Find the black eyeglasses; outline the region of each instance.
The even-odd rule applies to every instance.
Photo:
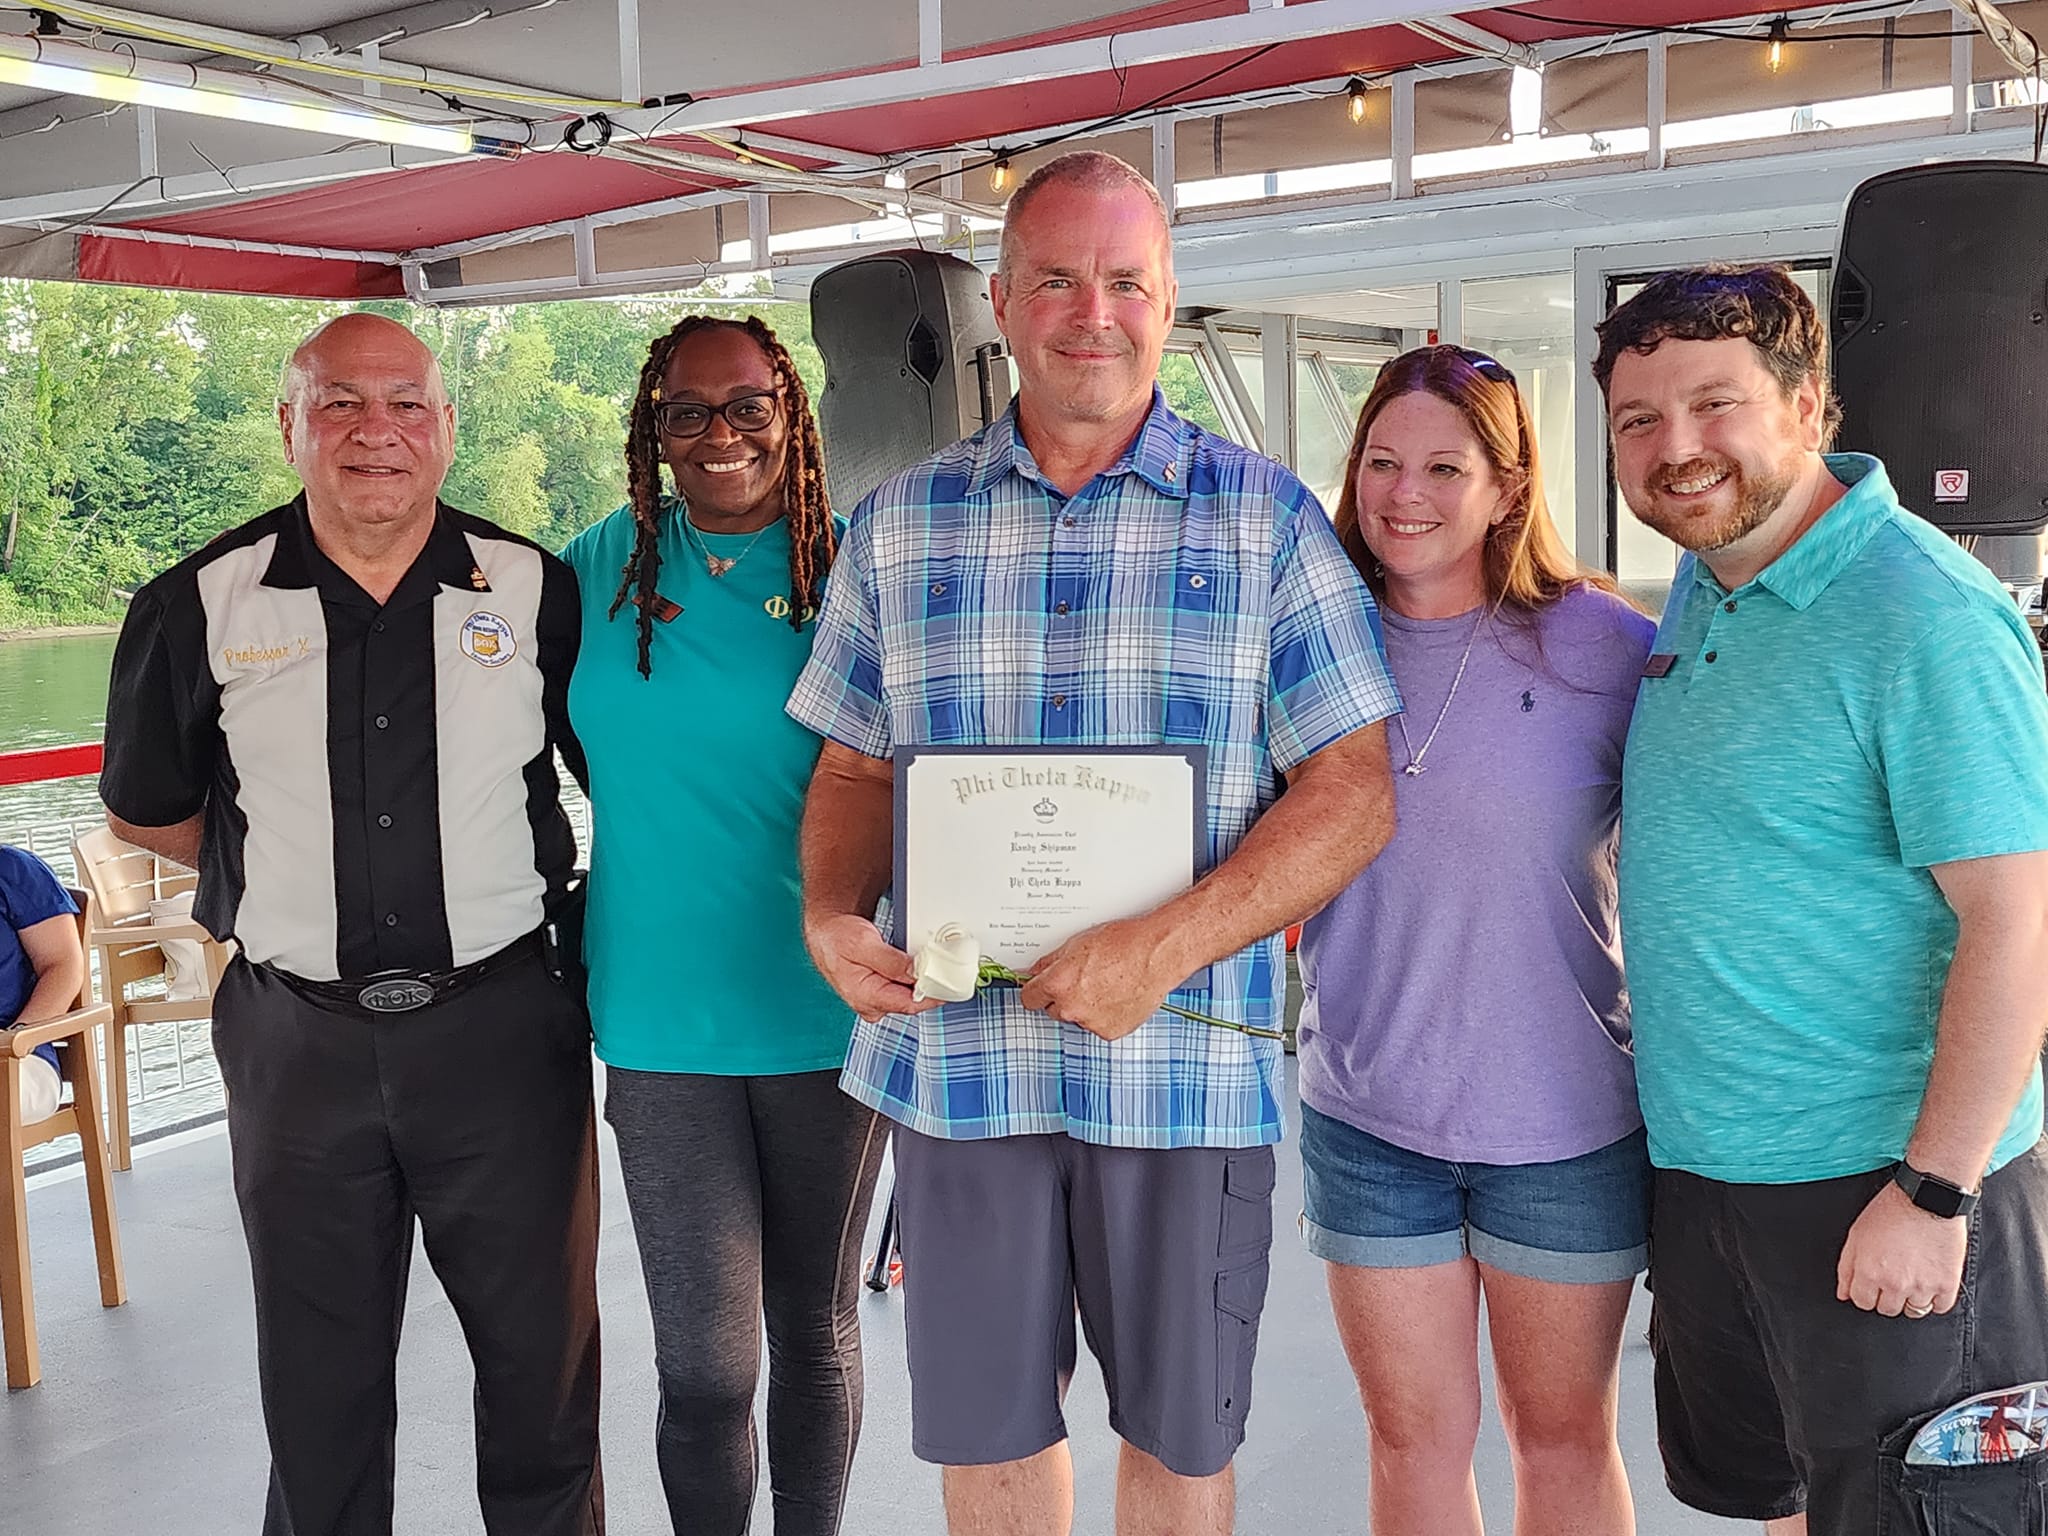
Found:
[[[704,434],[715,416],[721,417],[738,433],[759,433],[773,425],[779,415],[780,401],[778,392],[760,392],[739,396],[718,406],[696,401],[663,401],[653,406],[656,423],[666,435],[679,439],[691,439]]]
[[[1468,363],[1480,375],[1491,380],[1515,386],[1517,381],[1512,371],[1491,356],[1466,347],[1453,345],[1446,348]]]

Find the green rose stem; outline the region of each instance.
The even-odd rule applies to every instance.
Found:
[[[1283,1031],[1265,1029],[1192,1011],[1169,1003],[1161,1003],[1162,1010],[1190,1021],[1265,1039],[1284,1040]],[[977,988],[993,985],[1022,986],[1029,977],[991,959],[982,958],[977,975]]]

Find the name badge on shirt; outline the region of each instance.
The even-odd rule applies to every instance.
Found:
[[[1664,678],[1675,668],[1677,658],[1676,654],[1652,654],[1647,658],[1642,677],[1650,679]]]
[[[648,610],[655,619],[665,624],[671,622],[684,611],[682,606],[656,592],[646,604]],[[641,601],[636,593],[634,600],[637,606]]]

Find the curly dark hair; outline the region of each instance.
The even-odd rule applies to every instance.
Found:
[[[1809,377],[1819,383],[1824,404],[1823,443],[1831,442],[1841,419],[1841,407],[1827,381],[1827,329],[1814,303],[1782,264],[1743,266],[1720,263],[1662,273],[1595,327],[1601,345],[1592,369],[1604,394],[1609,388],[1614,366],[1624,350],[1647,354],[1665,340],[1748,339],[1788,399]]]
[[[651,344],[631,409],[626,453],[630,502],[635,525],[635,542],[607,616],[614,617],[630,596],[638,609],[638,670],[644,678],[652,675],[650,655],[657,579],[661,564],[659,548],[663,454],[654,408],[657,394],[675,348],[691,335],[718,328],[744,332],[760,346],[775,372],[789,426],[782,492],[790,528],[790,623],[799,631],[818,606],[824,576],[837,550],[818,431],[806,390],[790,356],[769,326],[753,315],[742,320],[690,314]]]

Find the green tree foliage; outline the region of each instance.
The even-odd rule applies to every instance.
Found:
[[[298,483],[283,458],[276,408],[283,366],[302,337],[344,305],[0,280],[0,629],[117,618],[126,594],[218,533],[296,494]],[[624,418],[650,339],[693,305],[689,295],[658,299],[427,313],[401,304],[365,305],[413,327],[439,353],[458,412],[458,455],[443,494],[448,500],[553,546],[624,501]],[[772,306],[785,330],[794,316],[807,346],[809,325],[799,306]]]
[[[1168,353],[1162,360],[1159,382],[1168,404],[1176,413],[1215,434],[1228,436],[1192,355],[1187,353]]]
[[[297,482],[283,457],[276,410],[283,365],[305,334],[348,305],[0,279],[0,629],[117,619],[127,593],[217,534],[297,494]],[[752,286],[627,299],[432,311],[389,300],[361,306],[408,324],[436,351],[458,413],[458,447],[444,499],[553,547],[624,502],[624,423],[650,343],[688,312],[762,317],[787,348],[815,403],[825,380],[806,305],[778,302],[763,279]],[[1161,379],[1175,408],[1215,430],[1221,428],[1190,358],[1171,358]]]

